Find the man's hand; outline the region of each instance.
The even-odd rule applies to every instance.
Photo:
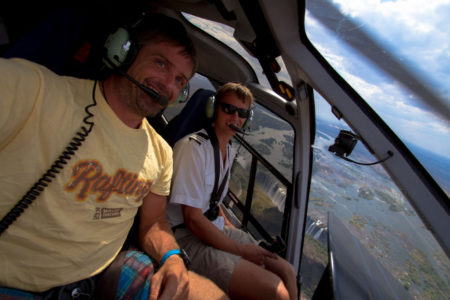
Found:
[[[265,263],[266,258],[271,258],[276,259],[277,257],[276,255],[257,245],[253,244],[247,244],[243,245],[240,245],[240,249],[241,255],[244,259],[248,260],[258,265],[264,265]]]
[[[149,300],[166,300],[187,299],[189,292],[189,281],[188,272],[185,267],[182,259],[177,255],[173,255],[168,258],[160,269],[152,276],[150,290]]]
[[[149,192],[139,210],[139,236],[140,244],[144,251],[154,258],[161,259],[165,253],[171,249],[178,249],[179,247],[176,242],[165,215],[166,201],[166,197]],[[160,268],[152,277],[150,284],[150,289],[149,300],[161,300],[186,299],[189,293],[189,276],[183,261],[179,255],[171,255]]]

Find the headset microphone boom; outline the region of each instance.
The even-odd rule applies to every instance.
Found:
[[[229,127],[233,130],[238,132],[242,134],[246,134],[245,131],[240,128],[239,128],[233,124],[230,124]]]
[[[132,77],[127,74],[127,73],[122,71],[118,69],[120,73],[137,86],[147,94],[151,97],[155,99],[160,105],[164,107],[168,105],[169,100],[156,91],[140,83]]]

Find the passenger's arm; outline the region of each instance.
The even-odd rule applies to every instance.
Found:
[[[234,227],[235,229],[235,227],[227,217],[223,210],[221,206],[219,206],[219,216],[222,216],[224,220],[225,225],[229,227]]]
[[[241,244],[236,242],[227,236],[205,217],[202,212],[201,209],[184,205],[181,205],[186,226],[201,240],[205,243],[217,249],[240,256],[259,265],[264,264],[266,257],[276,258],[274,254],[262,248],[255,244]]]
[[[139,212],[139,241],[144,251],[159,262],[166,252],[173,249],[179,249],[167,220],[165,212],[166,204],[166,197],[155,194],[150,192],[145,198]],[[176,255],[171,255],[165,262],[158,272],[153,275],[151,282],[150,299],[184,299],[188,294],[188,273],[180,256]]]

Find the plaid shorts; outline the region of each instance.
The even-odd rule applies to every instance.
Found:
[[[154,266],[149,256],[139,251],[125,251],[121,252],[110,266],[103,272],[96,277],[95,295],[95,299],[117,299],[130,300],[134,299],[139,300],[148,300],[150,289],[150,280],[154,272]],[[10,288],[6,288],[0,287],[0,300],[39,300],[56,299],[57,292],[53,288],[51,291],[42,293],[33,293]]]
[[[117,288],[116,299],[128,299],[147,300],[149,296],[150,286],[150,280],[154,272],[154,267],[150,258],[144,253],[136,251],[128,251],[126,254],[124,264],[123,264]]]

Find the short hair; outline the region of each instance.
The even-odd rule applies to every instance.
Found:
[[[216,100],[216,101],[220,102],[221,100],[227,93],[232,92],[236,94],[239,99],[250,107],[254,99],[252,94],[250,90],[244,85],[240,83],[229,82],[220,87],[217,91],[215,96]]]
[[[193,73],[195,73],[197,66],[196,52],[193,43],[184,26],[179,20],[159,13],[152,13],[144,16],[142,20],[138,22],[133,30],[133,34],[137,42],[138,49],[144,45],[148,45],[166,42],[178,45],[184,48],[183,54],[192,60],[194,66]]]

